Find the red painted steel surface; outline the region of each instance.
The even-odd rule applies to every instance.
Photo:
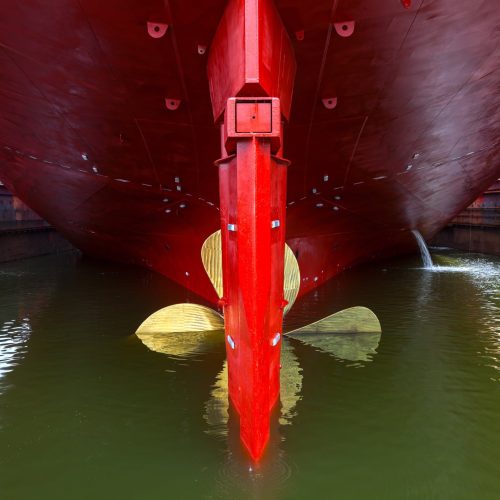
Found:
[[[282,334],[283,270],[285,232],[286,161],[271,156],[270,142],[265,139],[254,138],[238,140],[236,155],[220,162],[221,226],[222,230],[226,343],[229,374],[229,394],[240,416],[240,435],[254,460],[260,457],[269,438],[270,412],[279,395],[279,365],[281,341],[273,345],[273,339]],[[272,229],[272,220],[280,220],[280,226]]]
[[[226,0],[106,0],[58,0],[50,5],[36,0],[0,0],[0,181],[88,254],[146,266],[168,276],[214,304],[218,300],[200,262],[200,248],[205,238],[219,227],[218,169],[211,164],[220,154],[220,126],[214,126],[207,74],[207,59],[198,46],[211,46],[226,5]],[[481,0],[421,0],[410,2],[391,0],[275,0],[275,6],[292,41],[297,67],[290,117],[284,127],[284,156],[292,161],[288,170],[286,240],[298,256],[302,277],[301,295],[349,267],[373,259],[414,251],[413,228],[429,239],[500,176],[500,11],[496,2]],[[352,36],[339,36],[332,22],[355,21]],[[148,33],[148,22],[169,25],[163,37],[154,38]],[[337,106],[328,110],[322,100],[337,98]],[[166,99],[179,100],[177,109],[167,109]]]
[[[214,116],[217,120],[224,111],[227,99],[238,96],[270,96],[280,98],[282,113],[288,118],[290,114],[293,84],[296,70],[295,58],[290,40],[272,1],[268,0],[235,0],[229,2],[213,40],[208,63],[208,76]]]
[[[235,61],[244,61],[245,79],[242,92],[257,92],[252,97],[234,97],[241,91],[236,87],[234,95],[229,96],[224,107],[224,119],[222,155],[231,155],[219,161],[219,186],[222,239],[223,299],[229,381],[229,395],[240,417],[240,436],[253,460],[260,460],[269,439],[271,411],[280,394],[280,352],[283,329],[285,224],[286,212],[286,170],[288,162],[274,155],[281,149],[282,109],[279,96],[284,99],[288,110],[292,93],[295,64],[287,36],[270,0],[230,0],[211,48],[208,74],[215,115],[221,94],[212,90],[224,87],[224,75],[229,74]],[[222,35],[228,33],[245,41],[242,45],[230,45]],[[281,75],[291,75],[291,81]],[[263,91],[267,97],[259,97]]]

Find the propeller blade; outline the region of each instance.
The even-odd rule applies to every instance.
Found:
[[[222,260],[222,254],[221,233],[220,229],[208,237],[202,245],[201,254],[202,261],[206,272],[219,298],[223,297],[223,283]]]
[[[224,323],[223,318],[220,314],[210,308],[195,304],[187,303],[172,305],[161,309],[149,316],[137,329],[136,334],[145,345],[153,351],[169,355],[182,357],[201,352],[208,342],[219,342],[223,340]]]
[[[284,315],[286,315],[295,302],[299,291],[301,280],[298,262],[293,252],[289,246],[285,244],[284,276],[284,297],[288,302],[284,309]]]
[[[222,246],[221,241],[221,231],[219,230],[208,237],[203,244],[201,251],[201,257],[206,272],[219,297],[223,296]],[[293,252],[288,245],[285,244],[284,281],[284,298],[289,302],[284,310],[284,315],[288,312],[295,302],[300,286],[300,272],[297,260]]]
[[[369,308],[359,306],[345,309],[304,327],[285,333],[289,337],[300,340],[304,343],[331,354],[341,359],[352,361],[369,361],[379,345],[382,331],[378,318]]]

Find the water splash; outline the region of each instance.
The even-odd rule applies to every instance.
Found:
[[[421,234],[418,230],[412,230],[413,235],[414,235],[419,247],[421,254],[423,264],[425,269],[433,269],[434,267],[433,263],[432,258],[428,249],[425,241]]]

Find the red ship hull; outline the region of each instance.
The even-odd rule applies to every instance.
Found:
[[[213,121],[223,109],[211,100],[206,58],[227,4],[226,0],[79,1],[60,0],[48,6],[34,0],[20,2],[0,0],[0,179],[20,198],[87,254],[153,268],[216,305],[218,298],[201,263],[200,250],[205,238],[221,227],[218,169],[213,162],[220,157],[220,128]],[[275,0],[276,9],[290,38],[297,66],[292,100],[281,99],[285,117],[282,157],[289,159],[286,199],[286,241],[297,257],[302,277],[300,294],[304,294],[350,266],[416,249],[412,229],[430,238],[500,176],[500,10],[493,3],[480,0],[405,1],[393,0],[317,1]]]

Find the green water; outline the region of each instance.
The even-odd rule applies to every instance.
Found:
[[[131,333],[150,313],[170,303],[196,300],[191,294],[149,272],[82,260],[76,256],[39,258],[0,266],[0,499],[163,499],[192,498],[491,499],[500,499],[500,259],[440,250],[434,252],[434,260],[444,268],[433,271],[421,269],[416,257],[371,266],[345,273],[294,306],[287,323],[297,325],[347,306],[368,305],[380,318],[383,331],[377,350],[360,361],[340,359],[295,340],[288,340],[287,351],[293,388],[287,392],[286,415],[275,414],[271,443],[260,466],[250,464],[239,444],[236,418],[232,414],[227,425],[218,418],[225,412],[224,404],[214,398],[214,386],[224,364],[223,344],[212,343],[207,351],[179,360],[150,351]]]

